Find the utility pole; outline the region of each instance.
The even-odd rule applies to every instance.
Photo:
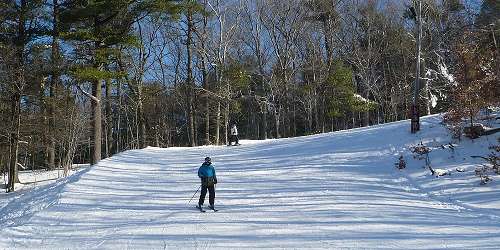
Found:
[[[417,35],[417,53],[416,72],[414,88],[414,94],[411,109],[411,133],[415,133],[420,130],[419,113],[419,104],[418,100],[420,87],[421,51],[422,29],[422,0],[418,0],[416,11]]]

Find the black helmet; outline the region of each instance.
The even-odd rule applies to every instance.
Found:
[[[211,158],[210,157],[206,157],[205,160],[205,162],[211,162]]]

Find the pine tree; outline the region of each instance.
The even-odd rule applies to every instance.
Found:
[[[92,137],[94,145],[92,149],[92,164],[96,164],[101,159],[102,123],[101,105],[102,95],[102,84],[104,80],[119,78],[124,72],[110,71],[106,66],[116,59],[121,52],[120,47],[139,46],[136,37],[133,33],[133,24],[139,21],[149,13],[155,12],[172,13],[177,10],[172,1],[150,0],[137,1],[119,0],[79,0],[73,2],[71,6],[61,13],[61,20],[65,30],[63,37],[67,40],[73,42],[76,49],[75,59],[79,62],[74,65],[71,71],[72,76],[80,82],[90,82],[92,86],[92,93],[88,93],[79,87],[91,100],[92,106]]]
[[[349,112],[368,112],[376,107],[375,103],[367,100],[356,94],[352,79],[353,79],[353,73],[351,69],[345,66],[342,62],[335,60],[332,66],[332,72],[327,79],[326,85],[327,89],[326,93],[328,97],[327,102],[328,109],[327,114],[330,118],[336,118],[345,116]]]

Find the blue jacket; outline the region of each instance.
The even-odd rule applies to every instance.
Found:
[[[209,177],[213,177],[216,181],[216,173],[214,167],[210,164],[212,163],[203,163],[201,167],[199,168],[198,172],[198,176],[201,178]]]

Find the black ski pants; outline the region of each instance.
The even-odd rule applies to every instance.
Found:
[[[199,204],[201,207],[204,203],[207,192],[208,189],[209,195],[209,203],[212,207],[214,206],[215,196],[215,185],[212,185],[208,186],[202,185],[201,190],[201,194],[199,200]]]
[[[237,145],[239,144],[239,140],[238,135],[231,135],[229,139],[229,145],[231,145],[233,141],[234,143],[235,141],[236,146]]]

